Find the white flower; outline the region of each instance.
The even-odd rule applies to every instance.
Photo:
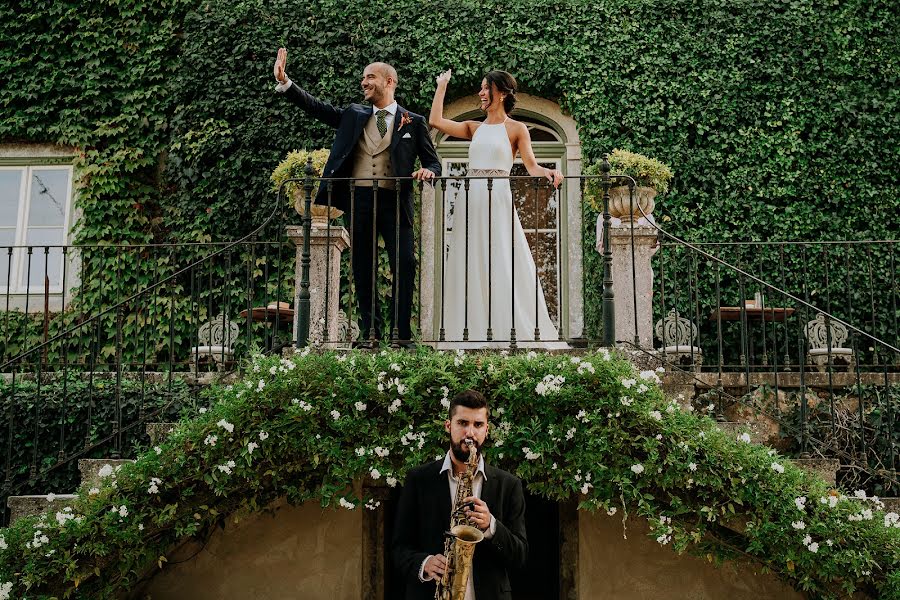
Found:
[[[817,553],[817,552],[819,548],[819,544],[817,542],[813,542],[807,546],[808,550],[812,552],[813,553]]]
[[[535,391],[538,395],[545,396],[552,393],[557,393],[560,391],[562,384],[566,381],[563,376],[548,374],[537,385],[536,383]]]
[[[649,390],[648,386],[644,384],[640,384],[636,389],[637,393],[642,394],[648,391]]]
[[[154,446],[153,450],[157,455],[161,455],[162,451],[161,447],[157,446]]]
[[[89,495],[96,495],[100,493],[100,492],[99,488],[95,487],[92,488],[90,488],[89,493],[88,491]]]
[[[627,396],[623,396],[620,400],[623,406],[630,406],[633,404],[633,400],[631,397]]]
[[[390,368],[391,370],[399,372],[401,369],[400,365],[396,363],[391,363]]]
[[[218,470],[227,474],[232,474],[232,469],[236,467],[235,461],[229,460],[225,464],[217,466]]]
[[[69,512],[56,512],[55,517],[59,526],[64,526],[67,521],[73,519],[74,515]]]
[[[900,515],[895,512],[887,512],[884,517],[884,527],[891,527],[900,528]]]
[[[776,462],[772,462],[774,463],[771,463],[771,468],[775,471],[779,473],[784,473],[785,469],[784,466]]]
[[[657,441],[661,441],[663,438],[662,434],[657,434],[655,437],[655,438]]]
[[[794,502],[798,510],[803,511],[805,508],[805,506],[807,499],[805,496],[800,496],[802,497],[795,498]]]
[[[8,549],[8,546],[4,536],[0,535],[0,550],[4,550]]]
[[[833,541],[831,539],[827,539],[829,540],[826,540],[826,544],[830,547],[834,546],[833,545]]]
[[[577,417],[575,418],[584,423],[587,423],[589,419],[585,410],[581,409],[579,412],[576,416]]]
[[[396,399],[389,405],[388,410],[388,412],[392,414],[398,411],[402,403],[400,399]]]
[[[261,441],[265,441],[269,436],[268,432],[262,431],[259,434],[259,438]]]
[[[156,494],[159,492],[158,485],[161,484],[161,480],[153,476],[150,480],[150,485],[148,489],[148,494]]]
[[[440,402],[444,409],[449,409],[450,405],[450,400],[445,398],[440,400]]]
[[[865,491],[866,490],[859,489],[854,492],[854,497],[855,497],[861,500],[865,500],[867,499],[867,495]]]
[[[112,466],[109,464],[105,464],[98,472],[99,477],[104,478],[111,476],[114,472]]]
[[[750,443],[751,439],[749,434],[745,432],[738,436],[738,440],[746,443]]]
[[[198,412],[200,413],[198,414],[204,414],[209,410],[205,407],[201,407]]]
[[[269,371],[271,375],[276,375],[277,373],[277,367],[273,365],[274,366],[270,367]]]
[[[264,389],[265,385],[265,381],[261,379],[260,379],[257,385],[257,391],[261,391]]]
[[[217,426],[221,427],[227,431],[228,433],[232,433],[234,429],[234,425],[230,423],[224,419],[221,419],[221,420],[217,422]]]
[[[390,487],[394,487],[397,485],[398,481],[397,479],[391,476],[386,476],[385,481]]]
[[[339,501],[340,506],[349,509],[347,510],[351,510],[355,509],[355,505],[352,503],[348,501],[343,497],[341,497]]]
[[[128,508],[124,505],[123,505],[118,508],[118,513],[121,518],[127,517],[128,513]]]
[[[807,534],[804,538],[802,542],[805,545],[809,545],[812,541],[811,535]]]
[[[355,451],[357,455],[361,457],[365,456],[367,450],[363,447],[357,447]]]
[[[644,472],[644,466],[640,463],[633,465],[630,467],[631,471],[635,473],[636,474],[640,474]]]
[[[621,382],[624,387],[626,388],[630,388],[636,384],[637,383],[635,379],[623,379]]]
[[[617,511],[617,507],[611,507],[605,511],[608,516],[613,516],[615,515]]]
[[[379,457],[383,458],[388,456],[390,452],[389,449],[378,446],[374,448],[374,453]]]
[[[55,494],[51,492],[46,495],[46,498],[47,502],[52,502],[55,500],[56,496]]]
[[[662,416],[660,412],[661,411],[651,411],[647,414],[649,414],[649,416],[655,420],[660,421],[662,420]]]
[[[138,529],[141,531],[145,530],[144,529],[144,525],[142,523],[138,525]]]
[[[658,376],[655,371],[651,370],[645,370],[640,372],[639,377],[644,380],[659,383],[660,380]]]
[[[595,367],[591,363],[587,362],[580,362],[577,368],[577,373],[582,374],[586,372],[593,374],[596,372]]]
[[[580,492],[584,495],[586,495],[591,487],[594,487],[589,483],[584,483],[581,488]]]
[[[204,444],[212,446],[215,446],[218,439],[217,436],[213,435],[214,434],[210,434],[204,439]]]
[[[367,404],[360,401],[356,401],[358,402],[355,402],[355,408],[357,411],[362,412],[366,410],[367,408]]]
[[[12,582],[6,582],[4,583],[0,583],[0,600],[9,600],[11,596],[10,596],[13,584]]]
[[[573,438],[576,432],[576,427],[570,427],[572,428],[568,429],[565,435],[565,440],[569,440]]]
[[[522,452],[524,453],[527,460],[535,460],[540,457],[540,453],[536,453],[531,451],[530,447],[523,447]]]
[[[252,454],[255,449],[259,447],[259,445],[254,441],[250,441],[247,446],[248,454]]]
[[[372,468],[370,472],[370,475],[373,480],[377,480],[380,479],[381,475],[380,471],[376,468]]]
[[[802,530],[806,528],[805,523],[801,520],[799,521],[795,521],[791,524],[793,528],[797,530]]]
[[[697,470],[697,466],[696,463],[691,462],[688,466],[689,470],[693,472]]]

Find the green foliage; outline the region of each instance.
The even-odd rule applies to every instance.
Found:
[[[855,590],[890,598],[899,593],[900,529],[856,499],[848,498],[764,448],[738,441],[718,429],[713,421],[681,410],[661,395],[654,371],[636,373],[628,363],[603,351],[582,357],[523,354],[513,356],[391,352],[334,354],[304,352],[290,359],[268,358],[251,363],[244,380],[211,392],[209,412],[182,421],[166,442],[124,467],[95,494],[81,492],[69,511],[24,519],[1,532],[0,584],[10,584],[16,597],[45,598],[53,596],[109,598],[129,589],[146,572],[164,564],[168,553],[183,536],[202,535],[235,510],[259,511],[278,497],[360,509],[370,498],[356,496],[354,483],[365,477],[397,486],[411,467],[440,457],[447,451],[443,421],[449,397],[466,388],[480,389],[490,399],[492,414],[487,460],[519,475],[531,491],[552,499],[578,498],[582,510],[624,511],[648,519],[657,542],[714,559],[753,558],[800,589],[822,598],[844,597]]]
[[[674,175],[667,165],[660,161],[635,153],[615,148],[609,156],[610,175],[629,175],[636,181],[638,186],[645,186],[654,188],[658,194],[665,194],[669,188],[669,183]],[[597,179],[588,179],[585,186],[584,199],[588,206],[594,211],[598,213],[602,212],[602,190]],[[587,176],[601,175],[601,161],[596,161],[583,169],[583,174]]]
[[[0,413],[5,418],[0,434],[0,447],[5,458],[8,448],[12,468],[10,484],[19,494],[68,493],[77,488],[79,479],[76,460],[58,466],[60,453],[65,456],[90,448],[81,458],[101,458],[110,456],[114,443],[111,435],[115,428],[116,382],[113,374],[97,374],[92,378],[86,374],[69,371],[67,378],[55,377],[38,385],[34,378],[24,379],[20,376],[13,387],[10,381],[0,381]],[[126,377],[122,381],[119,399],[123,422],[127,424],[155,413],[153,420],[162,422],[176,418],[184,406],[189,406],[196,392],[180,378],[174,378],[170,387],[165,377]],[[134,458],[139,447],[147,447],[147,437],[143,426],[123,430],[120,453],[123,458]],[[32,464],[36,472],[35,478],[30,476]],[[6,506],[5,491],[0,500]]]
[[[48,141],[74,145],[78,150],[79,242],[220,241],[248,232],[275,208],[268,175],[287,149],[327,147],[334,132],[275,94],[272,67],[277,46],[288,47],[288,74],[310,92],[338,106],[361,100],[358,79],[367,62],[389,60],[400,72],[399,102],[417,112],[426,113],[434,90],[434,75],[453,66],[449,100],[474,94],[485,71],[499,67],[514,73],[524,92],[558,101],[577,121],[587,163],[613,148],[632,148],[665,161],[679,175],[656,210],[659,222],[693,241],[891,238],[900,227],[896,190],[900,180],[897,12],[889,0],[839,2],[728,0],[634,2],[630,0],[453,1],[438,6],[409,0],[350,3],[320,0],[299,4],[285,0],[226,2],[175,0],[158,3],[38,1],[24,9],[11,3],[0,7],[0,81],[0,140]],[[592,300],[601,280],[590,227],[596,213],[585,205],[585,316],[590,337],[597,337],[600,305]],[[102,303],[97,295],[84,298],[89,313]],[[137,273],[136,258],[121,265],[124,273]],[[477,23],[480,35],[474,37],[464,23]]]
[[[283,161],[276,167],[271,176],[272,189],[277,191],[285,181],[292,179],[303,179],[307,177],[306,168],[308,159],[312,159],[311,165],[313,170],[312,177],[321,177],[324,167],[327,162],[330,151],[326,149],[321,149],[310,152],[305,150],[295,150],[288,153]],[[285,185],[285,195],[290,195],[299,185],[292,182]]]

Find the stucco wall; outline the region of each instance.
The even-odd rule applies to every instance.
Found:
[[[235,524],[233,518],[228,519],[225,529],[217,531],[203,550],[183,563],[166,566],[140,593],[138,597],[156,600],[247,600],[282,600],[302,598],[308,600],[359,600],[361,593],[362,510],[322,509],[316,502],[297,507],[276,503],[273,513],[252,515]],[[190,548],[184,548],[179,554],[192,555]],[[173,562],[179,558],[172,555]]]
[[[670,547],[660,545],[648,536],[649,528],[645,522],[631,520],[627,521],[627,539],[623,539],[623,526],[620,514],[613,517],[581,511],[579,515],[579,599],[614,598],[618,600],[664,599],[669,600],[801,600],[805,597],[770,574],[764,574],[749,565],[728,564],[719,568],[695,556],[675,554]]]

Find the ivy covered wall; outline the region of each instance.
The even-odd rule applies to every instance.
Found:
[[[498,1],[423,3],[409,0],[346,2],[337,0],[204,2],[181,0],[91,3],[42,0],[23,6],[0,5],[0,141],[26,140],[77,145],[80,210],[76,242],[221,241],[250,230],[274,205],[267,178],[277,161],[291,148],[329,146],[332,133],[275,94],[271,67],[278,45],[289,48],[288,73],[309,91],[338,105],[360,100],[359,76],[367,62],[386,59],[397,67],[400,77],[399,102],[417,112],[427,112],[438,72],[454,68],[449,100],[475,92],[486,69],[503,68],[516,75],[524,92],[558,101],[578,122],[586,160],[619,146],[667,161],[677,175],[674,187],[656,210],[673,232],[694,241],[814,239],[891,239],[900,226],[900,201],[896,192],[900,175],[897,11],[889,0],[820,3],[808,0]],[[600,276],[590,232],[585,236],[587,323],[595,329],[599,307],[590,294]]]

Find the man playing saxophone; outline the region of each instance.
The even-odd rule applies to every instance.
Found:
[[[452,399],[444,426],[449,436],[449,449],[445,458],[413,468],[408,474],[398,504],[392,541],[393,558],[406,587],[403,598],[407,600],[429,600],[435,597],[435,581],[443,579],[446,585],[448,567],[456,567],[457,573],[450,569],[449,580],[468,572],[464,600],[511,600],[511,591],[508,570],[524,567],[528,550],[524,520],[525,503],[521,481],[512,474],[486,464],[480,452],[488,434],[488,408],[486,398],[475,390],[466,390]],[[483,540],[476,544],[470,568],[449,564],[445,552],[446,532],[459,521],[460,514],[469,525],[483,533]],[[471,485],[471,494],[460,498],[458,494],[460,486]],[[470,459],[470,446],[478,453],[477,463]]]

